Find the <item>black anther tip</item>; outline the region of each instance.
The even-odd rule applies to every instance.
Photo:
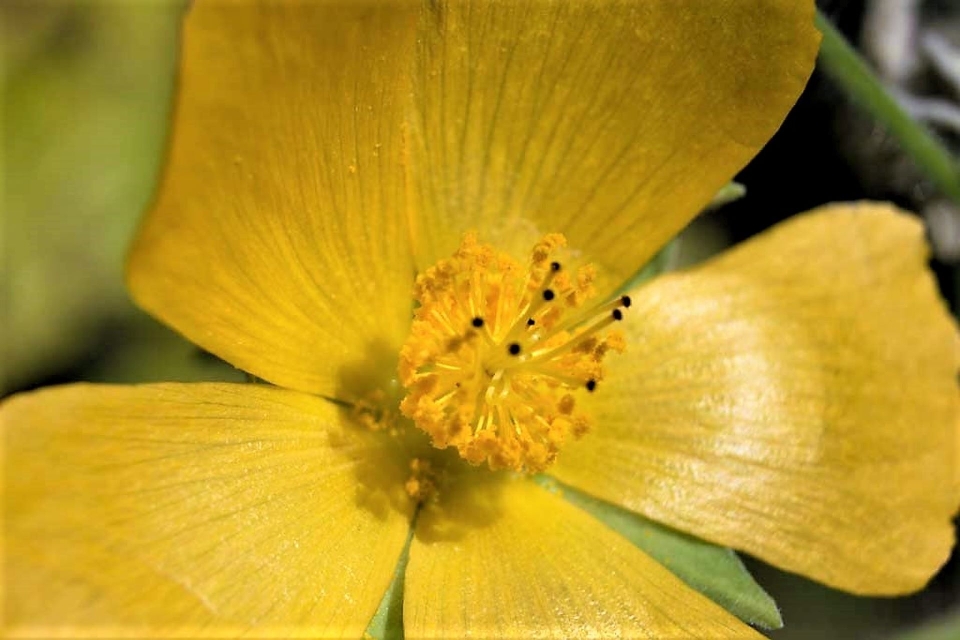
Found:
[[[553,300],[555,297],[555,292],[551,289],[547,289],[545,290],[544,290],[542,295],[544,300],[549,301]]]
[[[632,305],[632,301],[630,297],[631,296],[625,295],[621,297],[621,303],[623,307],[628,308]]]
[[[484,325],[484,321],[483,318],[479,317],[474,317],[471,322],[472,326],[476,328],[480,328]]]
[[[586,382],[586,387],[587,391],[592,392],[596,389],[597,384],[596,380],[592,379],[591,379]]]
[[[528,318],[527,323],[526,321],[527,326],[531,326],[535,325],[535,320],[532,318]]]
[[[519,343],[514,342],[508,346],[508,350],[509,354],[514,356],[519,355],[520,351],[521,351],[521,347]]]
[[[612,315],[613,319],[617,321],[619,321],[623,319],[623,315],[622,311],[618,308],[613,310]]]
[[[561,270],[561,265],[559,262],[555,261],[553,263],[552,261],[550,266],[552,271],[557,272]]]

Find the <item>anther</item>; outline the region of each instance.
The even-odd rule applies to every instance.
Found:
[[[625,295],[621,297],[621,303],[623,307],[628,308],[632,305],[632,301],[630,297],[631,296]]]
[[[624,350],[623,333],[607,329],[622,318],[631,299],[619,295],[596,306],[582,306],[593,294],[593,269],[587,264],[572,273],[550,253],[565,246],[562,236],[551,233],[533,247],[528,270],[510,256],[478,243],[474,234],[467,234],[456,253],[418,276],[414,293],[418,303],[410,335],[400,352],[399,374],[408,392],[400,405],[401,412],[429,435],[435,448],[455,447],[463,459],[472,464],[487,463],[491,468],[537,473],[550,466],[564,441],[583,436],[590,428],[590,419],[574,402],[576,393],[592,392],[605,381],[603,361],[607,354]],[[421,496],[421,485],[431,478],[417,476],[407,492]]]

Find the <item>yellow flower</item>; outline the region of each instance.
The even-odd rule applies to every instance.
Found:
[[[14,634],[360,636],[408,543],[403,626],[409,636],[750,636],[756,633],[600,523],[525,475],[542,468],[564,483],[684,531],[857,594],[897,594],[920,588],[946,559],[953,543],[950,519],[960,499],[957,471],[957,331],[936,294],[918,224],[884,205],[830,206],[796,219],[693,271],[664,276],[620,299],[612,293],[682,227],[772,134],[805,84],[817,49],[811,2],[801,0],[444,2],[197,2],[186,21],[181,88],[166,176],[130,257],[129,286],[140,304],[206,349],[274,385],[184,384],[63,387],[20,396],[4,404],[6,624]]]

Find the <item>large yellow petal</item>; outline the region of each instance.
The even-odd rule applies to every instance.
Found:
[[[772,135],[798,96],[812,70],[820,36],[813,27],[813,0],[536,0],[520,2],[429,2],[422,22],[415,93],[416,111],[410,127],[414,241],[420,269],[453,252],[464,229],[477,228],[485,240],[509,244],[515,238],[556,231],[565,233],[573,246],[621,278],[631,275],[696,214]]]
[[[402,487],[406,472],[368,432],[348,427],[332,403],[300,393],[256,385],[168,384],[131,387],[74,385],[17,396],[0,408],[0,423],[5,441],[4,550],[5,624],[12,635],[195,637],[199,635],[360,636],[388,586],[406,539],[411,512]]]
[[[403,626],[408,637],[560,638],[589,637],[711,638],[760,637],[756,632],[691,588],[612,530],[562,499],[524,479],[497,483],[466,482],[441,494],[441,504],[424,509],[418,519],[407,568]]]
[[[885,204],[831,205],[794,219],[689,273],[664,276],[636,293],[628,325],[628,353],[610,361],[610,380],[591,397],[597,430],[564,451],[554,473],[563,481],[665,523],[720,544],[744,550],[778,566],[858,594],[895,594],[920,589],[948,557],[953,541],[952,515],[956,512],[957,424],[960,414],[956,376],[958,366],[957,331],[940,298],[926,263],[927,252],[919,222]]]
[[[282,0],[245,0],[230,2],[198,0],[186,18],[180,91],[167,169],[155,206],[142,227],[129,261],[129,285],[138,303],[200,345],[246,371],[283,386],[346,398],[364,392],[360,374],[399,349],[409,325],[413,271],[404,201],[401,138],[409,85],[405,80],[416,24],[416,11],[402,2],[286,2]],[[390,361],[379,369],[393,373]]]

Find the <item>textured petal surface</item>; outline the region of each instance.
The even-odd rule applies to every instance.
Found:
[[[808,0],[534,0],[525,2],[479,1],[429,3],[422,21],[415,92],[416,113],[411,124],[411,180],[415,199],[413,226],[418,267],[423,268],[454,250],[464,229],[478,229],[482,240],[506,244],[521,238],[523,250],[542,232],[562,232],[593,261],[600,263],[621,280],[635,272],[712,198],[772,135],[799,94],[813,68],[819,37],[812,24],[814,4]]]
[[[713,638],[760,637],[756,632],[691,588],[602,523],[531,482],[521,480],[481,484],[472,482],[443,493],[440,505],[420,512],[407,569],[404,623],[407,637],[558,638],[588,637]]]
[[[957,370],[957,331],[936,291],[919,222],[882,204],[832,205],[791,220],[694,271],[662,277],[636,292],[628,326],[628,352],[611,362],[609,381],[592,396],[597,429],[564,452],[554,474],[563,481],[682,530],[748,552],[778,566],[859,594],[896,594],[921,588],[947,558],[953,542],[958,407]]]
[[[399,347],[409,326],[413,270],[404,205],[401,136],[404,107],[398,99],[409,94],[400,65],[408,65],[417,14],[400,2],[293,2],[258,0],[222,2],[198,0],[186,18],[180,93],[167,169],[156,204],[142,228],[129,260],[129,285],[138,303],[198,344],[235,365],[275,384],[349,399],[375,384],[356,378]],[[392,373],[395,366],[389,362],[378,369]]]
[[[5,447],[5,622],[14,633],[41,635],[159,636],[250,635],[358,637],[367,625],[391,579],[409,527],[410,507],[390,489],[402,490],[406,467],[390,458],[369,432],[347,427],[333,404],[306,395],[257,385],[169,384],[128,387],[77,385],[17,396],[0,409]]]

